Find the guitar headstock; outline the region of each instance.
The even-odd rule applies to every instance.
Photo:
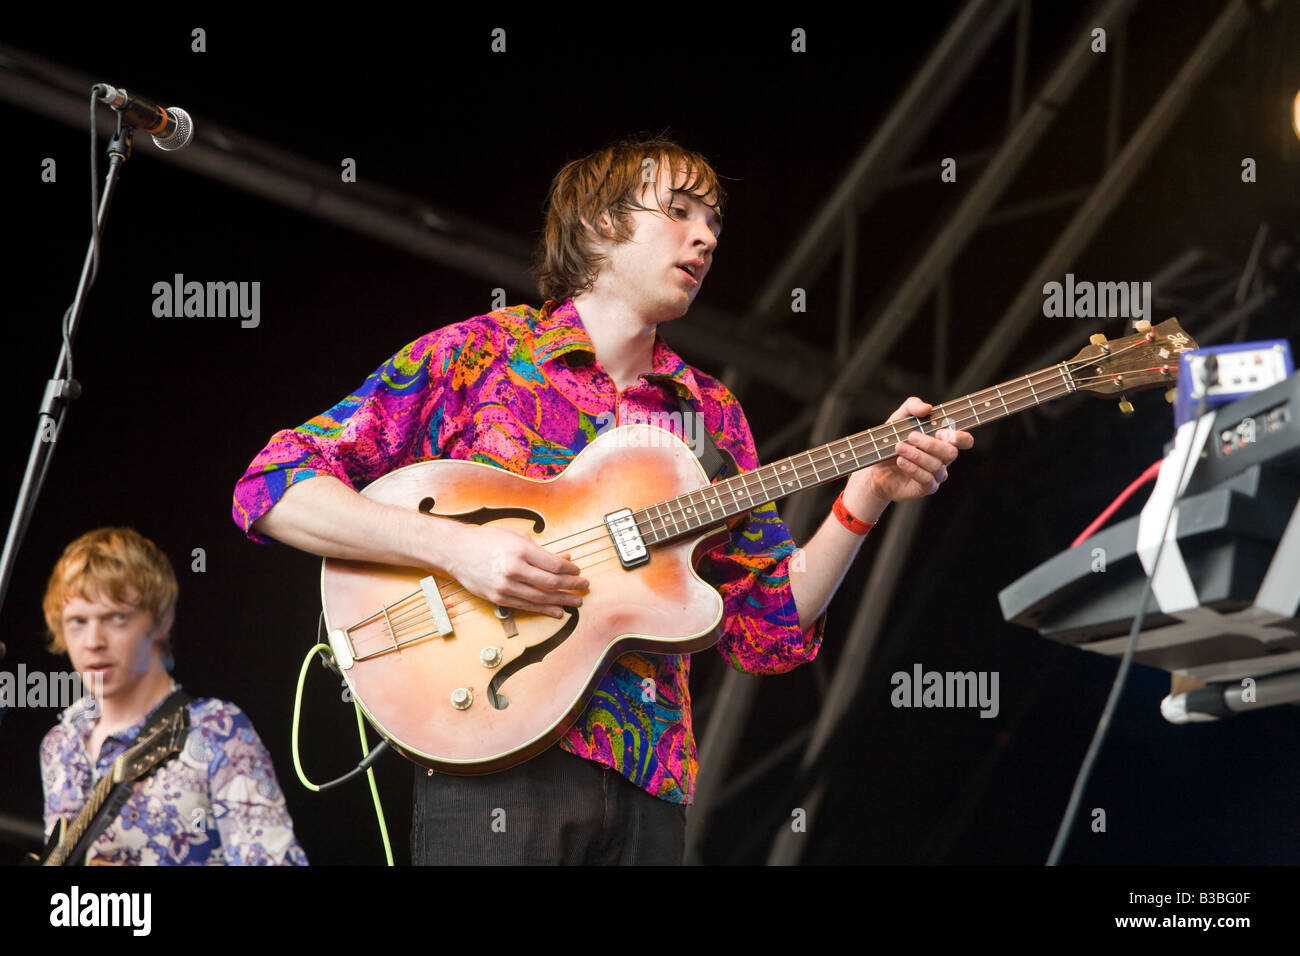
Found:
[[[121,755],[115,763],[114,774],[116,780],[135,779],[144,776],[184,747],[189,726],[186,708],[182,707],[147,738],[138,742]]]
[[[1177,381],[1180,353],[1198,348],[1197,344],[1180,326],[1174,317],[1120,339],[1107,341],[1103,335],[1092,336],[1092,342],[1067,363],[1078,389],[1107,397],[1157,386],[1171,386]]]

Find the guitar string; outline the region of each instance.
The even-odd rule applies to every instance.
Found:
[[[1034,381],[1034,376],[1044,376],[1054,389],[1060,388],[1063,383],[1057,383],[1057,379],[1061,377],[1061,368],[1072,374],[1070,385],[1077,387],[1077,381],[1073,378],[1071,365],[1078,369],[1094,364],[1101,358],[1108,360],[1112,359],[1132,349],[1140,347],[1154,337],[1153,333],[1136,342],[1121,349],[1116,349],[1107,356],[1097,358],[1069,360],[1048,368],[1040,370],[1010,381],[1017,383],[1003,394],[1000,384],[951,401],[935,406],[935,409],[965,401],[973,408],[973,404],[970,400],[977,396],[987,393],[994,393],[998,401],[1005,405],[1005,398],[1009,395],[1014,397],[1017,393],[1023,394],[1027,389],[1036,400],[1032,403],[1015,409],[1016,413],[1035,404],[1041,404],[1042,400],[1037,398],[1037,392],[1033,386],[1038,385],[1042,386],[1047,383]],[[825,450],[831,446],[851,442],[855,439],[870,438],[875,431],[888,428],[895,433],[895,441],[904,440],[897,435],[897,425],[905,423],[908,419],[904,419],[897,422],[888,422],[883,424],[829,443],[816,450],[818,455],[824,455],[823,461],[833,460],[833,453],[827,455]],[[567,539],[591,532],[597,532],[599,536],[603,536],[606,532],[605,526],[597,526],[590,528],[582,529],[545,543],[540,546],[550,549]],[[969,413],[963,412],[962,426],[971,423],[980,424],[981,420],[978,413],[974,413],[973,419],[964,417]],[[927,434],[933,434],[925,430],[925,423],[914,416],[910,416],[911,420],[917,423],[917,427],[911,428]],[[754,475],[769,465],[760,467],[741,476],[733,476],[733,479],[726,479],[721,484],[746,476]],[[1067,387],[1065,391],[1058,391],[1049,397],[1049,401],[1074,389]],[[1114,378],[1113,374],[1099,376],[1090,377],[1099,381]],[[994,399],[990,398],[983,403],[987,407],[993,404]],[[803,454],[812,461],[811,450]],[[704,491],[703,487],[687,494],[694,494]],[[941,419],[934,431],[944,426]],[[573,547],[578,547],[585,543],[589,541],[577,542]],[[716,489],[719,485],[710,485],[709,489]],[[648,512],[649,509],[642,509],[638,514]],[[933,412],[929,418],[933,424]],[[658,520],[658,516],[654,516],[651,520]],[[880,443],[873,438],[873,444]],[[1145,369],[1151,371],[1157,369]],[[765,482],[769,479],[761,479]],[[789,456],[793,458],[800,456]]]
[[[427,611],[427,606],[419,599],[420,595],[413,595],[394,604],[394,610],[409,601],[411,607],[404,613],[390,614],[388,618],[391,623],[391,632],[394,638],[416,628],[422,627],[433,618]],[[459,618],[468,613],[495,611],[495,604],[470,593],[463,586],[443,594],[444,598],[465,592],[466,597],[446,604],[449,617]],[[1011,402],[1007,403],[1005,397],[1000,397],[999,401],[1006,404],[1006,412],[1010,415],[1043,402],[1036,389],[1032,389],[1032,376],[1026,376],[1027,385],[1016,387],[1015,391],[1022,392],[1028,389],[1032,392],[1031,396],[1016,396],[1010,388],[1006,394],[1011,396]],[[972,398],[981,393],[974,393],[966,397],[971,410],[960,414],[955,418],[950,415],[944,417],[952,420],[952,425],[946,425],[942,419],[937,423],[941,427],[961,428],[972,423],[979,424],[982,420],[975,409]],[[574,562],[606,552],[615,552],[584,565],[578,565],[585,572],[599,564],[613,560],[616,556],[616,550],[613,545],[604,545],[593,551],[578,555]],[[1064,380],[1055,384],[1055,379],[1060,375],[1059,371],[1044,370],[1051,378],[1054,384],[1049,388],[1045,387],[1042,391],[1048,395],[1047,401],[1068,393],[1072,389],[1067,386]],[[1116,377],[1112,374],[1097,375],[1072,378],[1071,383],[1075,388],[1098,382],[1111,381]],[[595,538],[571,547],[576,547],[586,544],[599,542],[607,538],[604,528],[594,528],[599,534]],[[800,474],[802,464],[795,467],[797,480],[819,474],[819,470],[813,464],[811,468],[812,474]],[[886,423],[892,432],[897,430],[892,427],[902,422]],[[921,429],[912,428],[909,430],[923,430],[926,423],[913,419],[921,425]],[[880,450],[875,447],[880,442],[873,440],[873,454]],[[884,461],[896,456],[896,452],[878,460]],[[574,537],[584,532],[575,532],[565,537]],[[363,623],[374,620],[381,615],[374,615]],[[985,403],[985,408],[992,404],[990,400]],[[676,513],[685,516],[685,512],[680,510]],[[1090,360],[1084,364],[1094,364],[1094,360]],[[1011,404],[1017,404],[1013,412]],[[832,459],[834,455],[829,455],[826,460]],[[1000,387],[995,387],[995,391],[1000,392]],[[768,490],[764,481],[764,491]],[[930,424],[936,424],[931,418]],[[663,530],[667,530],[666,522]]]
[[[1114,373],[1080,377],[1071,376],[1068,386],[1064,379],[1058,383],[1056,379],[1061,377],[1061,368],[1068,370],[1072,362],[1066,362],[1023,377],[1024,385],[1017,385],[1003,393],[1000,386],[996,386],[992,389],[998,396],[999,403],[1004,405],[1008,415],[1040,404],[1045,400],[1052,400],[1080,387],[1099,382],[1114,381],[1116,377]],[[470,593],[462,586],[446,592],[441,592],[443,585],[439,585],[440,591],[444,598],[466,592],[466,597],[446,604],[449,616],[461,617],[468,613],[495,613],[495,605],[491,602]],[[392,628],[394,638],[400,633],[407,633],[413,628],[421,627],[433,617],[427,613],[419,613],[428,607],[419,600],[419,595],[414,594],[393,605],[395,609],[410,600],[413,607],[405,614],[389,615],[389,620],[400,626]],[[936,424],[931,416],[929,424],[941,427],[963,428],[969,424],[979,424],[983,421],[975,410],[973,399],[982,393],[978,392],[964,397],[970,410],[955,416],[947,415]],[[597,565],[612,560],[616,557],[616,548],[611,544],[577,556],[574,562],[606,552],[615,552],[583,566],[578,565],[584,572]],[[591,531],[597,532],[596,537],[571,546],[570,549],[592,543],[597,543],[608,538],[606,530],[602,525],[597,527],[576,532],[555,540],[560,541]],[[795,465],[795,474],[798,481],[802,482],[803,478],[816,476],[821,473],[816,467],[814,457],[809,452],[810,472],[803,472],[804,465]],[[1046,375],[1052,383],[1050,387],[1046,387],[1046,383],[1037,383],[1045,386],[1042,390],[1047,395],[1046,399],[1039,397],[1038,390],[1033,388],[1035,375]],[[906,420],[898,422],[886,423],[859,434],[860,438],[866,438],[879,429],[887,427],[897,435],[897,425],[904,424]],[[912,418],[920,427],[911,427],[908,432],[919,430],[925,433],[926,422]],[[1095,358],[1076,362],[1079,368],[1097,363]],[[819,454],[823,454],[826,462],[834,459],[833,453],[827,454],[825,449],[830,446],[825,446]],[[871,439],[873,455],[878,452],[879,440]],[[663,530],[667,532],[667,523],[662,516],[649,516],[663,523]],[[363,625],[383,615],[373,615],[357,625]],[[687,512],[679,507],[674,514],[685,517]],[[761,479],[760,483],[765,494],[767,492],[766,479]],[[1027,389],[1032,395],[1017,397],[1016,393],[1023,393]],[[834,445],[851,440],[854,436],[829,444]],[[895,453],[878,459],[883,461],[896,456]],[[992,398],[983,403],[987,409],[992,404]],[[957,399],[942,405],[949,405],[963,400]],[[1160,367],[1148,369],[1148,371],[1160,371]],[[552,546],[556,542],[549,542],[542,547]],[[1017,405],[1013,411],[1010,406],[1013,403]],[[748,494],[747,484],[742,485]],[[639,514],[645,514],[647,510],[643,509]],[[748,472],[743,475],[751,475],[755,472]],[[1007,402],[1007,396],[1011,397],[1010,403]],[[473,605],[485,605],[485,607],[477,607]],[[1121,354],[1118,349],[1114,354]],[[715,502],[720,501],[715,495]],[[673,522],[677,523],[674,515]],[[1127,348],[1139,347],[1135,345]],[[948,419],[952,425],[947,424]],[[1169,366],[1164,366],[1165,371]]]
[[[975,409],[975,398],[992,391],[1008,415],[1018,412],[1095,383],[1118,380],[1114,373],[1077,377],[1071,374],[1068,382],[1062,375],[1062,370],[1072,374],[1071,366],[1080,369],[1097,363],[1098,357],[1084,360],[1072,360],[1024,376],[1004,392],[1000,385],[936,406],[947,412],[945,406],[966,401],[969,411],[947,416],[936,423],[931,415],[927,423],[913,416],[911,421],[917,423],[905,432],[904,436],[912,431],[920,431],[927,434],[926,425],[936,426],[933,431],[948,427],[959,429],[971,424],[981,424],[983,420]],[[877,454],[884,439],[876,439],[873,433],[888,428],[899,439],[897,425],[909,426],[907,418],[896,422],[889,422],[822,447],[815,456],[810,452],[806,454],[808,462],[806,467],[802,462],[794,465],[795,479],[802,484],[804,478],[821,476],[817,465],[818,457],[824,463],[833,462],[835,454],[830,447],[847,443],[850,449],[866,440],[870,441],[872,448],[870,454]],[[394,611],[409,602],[410,608],[404,612],[389,615],[390,629],[394,639],[400,634],[425,625],[432,617],[418,594],[413,594],[391,606]],[[444,599],[465,592],[466,597],[446,604],[449,617],[459,618],[469,613],[495,613],[495,604],[470,593],[462,586],[443,593],[442,588],[456,583],[452,581],[438,587]],[[609,539],[607,530],[603,525],[577,531],[542,545],[549,548],[559,542],[590,532],[597,532],[595,537],[569,545],[569,550]],[[597,565],[611,561],[617,556],[615,546],[609,544],[577,556],[573,563],[607,552],[614,552],[584,565],[579,565],[581,571],[588,572]],[[662,525],[661,531],[668,531],[668,521],[677,524],[679,515],[684,520],[688,513],[686,509],[679,506],[669,509],[668,514],[649,515],[649,508],[633,513],[644,515],[653,523],[658,522]],[[1138,343],[1111,353],[1112,358],[1132,348],[1136,348],[1151,339],[1147,337]],[[992,397],[982,402],[984,407],[992,412],[996,411]],[[764,495],[768,492],[767,478],[759,478]],[[361,626],[383,615],[377,613],[356,626]],[[1146,369],[1148,371],[1167,371],[1168,365]],[[739,486],[749,495],[748,482],[743,480]],[[1035,383],[1035,376],[1044,376],[1048,381]],[[877,459],[882,462],[896,456],[894,453]],[[735,477],[740,478],[755,474],[751,471]],[[1040,385],[1045,396],[1040,396],[1036,385]],[[719,504],[721,500],[715,493],[714,501]],[[691,493],[704,492],[702,487]],[[701,529],[714,519],[709,518]],[[1031,392],[1029,396],[1024,395],[1025,390]],[[657,506],[661,512],[664,505]],[[1123,392],[1122,386],[1116,392]],[[708,486],[714,490],[718,486]],[[695,505],[691,504],[692,514]]]
[[[820,474],[821,469],[817,468],[817,464],[833,463],[836,453],[830,448],[848,443],[852,452],[854,444],[861,445],[865,440],[869,440],[873,447],[869,454],[878,450],[875,446],[880,446],[885,439],[875,439],[872,433],[887,428],[894,433],[894,442],[902,441],[910,431],[921,431],[926,434],[931,434],[943,427],[948,427],[942,419],[936,422],[930,417],[929,424],[935,426],[931,431],[926,430],[926,423],[912,416],[917,425],[909,428],[902,436],[898,435],[897,425],[906,425],[906,420],[881,425],[820,447],[814,455],[811,450],[803,455],[806,461],[794,465],[795,477],[801,482],[805,479]],[[992,391],[998,393],[996,401],[1007,406],[1008,415],[1042,403],[1042,399],[1037,396],[1040,389],[1033,388],[1037,385],[1045,392],[1050,392],[1047,401],[1065,394],[1072,390],[1062,382],[1056,382],[1060,375],[1060,368],[1070,363],[1060,363],[1060,365],[1025,376],[1026,384],[1014,386],[1002,394],[1000,386],[984,390],[986,392]],[[680,524],[689,512],[686,508],[679,506],[669,509],[666,515],[661,512],[668,506],[668,501],[652,507],[659,509],[660,513],[650,514],[649,508],[639,510],[633,515],[645,515],[650,525],[660,524],[666,532],[670,523],[674,525]],[[669,501],[677,501],[690,495],[705,493],[705,488],[717,503],[720,488],[729,481],[734,482],[748,494],[749,478],[769,465],[742,474],[714,485],[703,486]],[[602,525],[579,530],[540,545],[550,550],[560,542],[586,534],[594,533],[595,537],[573,543],[568,549],[580,547],[606,538],[608,534],[607,528]],[[974,409],[970,399],[982,393],[978,392],[965,397],[972,410],[962,412],[955,418],[950,415],[944,417],[952,420],[952,427],[961,428],[971,424],[980,424],[983,420]],[[1082,380],[1086,383],[1111,379],[1111,375],[1090,376]],[[1026,398],[1023,393],[1028,390],[1033,401],[1017,406],[1013,411],[1009,406]],[[764,493],[768,490],[768,483],[772,478],[759,476],[758,480]],[[1050,387],[1044,382],[1032,382],[1033,375],[1044,375],[1051,381]],[[1092,363],[1096,360],[1080,361],[1079,368]],[[983,403],[986,408],[994,404],[991,398]],[[960,402],[964,399],[957,399],[936,407]],[[1070,385],[1077,387],[1079,379],[1072,379]],[[689,503],[689,508],[694,511],[696,503]],[[456,592],[452,591],[443,596],[450,596]],[[795,458],[800,456],[790,456]]]
[[[934,406],[938,408],[965,401],[973,408],[973,403],[971,399],[982,394],[993,392],[1001,403],[1005,405],[1005,396],[1002,392],[1001,385],[1015,383],[1014,387],[1008,389],[1007,394],[1013,396],[1017,393],[1023,393],[1027,388],[1035,399],[1034,404],[1041,404],[1041,399],[1037,399],[1037,393],[1033,386],[1045,384],[1034,382],[1034,376],[1044,376],[1051,382],[1053,388],[1060,388],[1056,381],[1061,375],[1061,369],[1071,373],[1075,370],[1069,366],[1074,365],[1079,370],[1100,360],[1108,361],[1133,349],[1140,347],[1155,337],[1152,331],[1139,340],[1123,348],[1115,350],[1104,356],[1085,359],[1072,359],[1026,375],[992,387]],[[904,419],[897,422],[888,422],[844,438],[828,443],[817,450],[818,454],[822,454],[824,449],[830,446],[852,441],[860,436],[869,438],[875,431],[887,428],[894,432],[896,442],[903,439],[897,435],[897,425],[905,423],[908,419]],[[606,534],[607,530],[603,525],[579,530],[544,543],[540,546],[551,550],[560,543],[574,537],[592,532],[598,532],[598,537]],[[921,431],[927,434],[934,433],[925,431],[925,423],[914,416],[909,416],[911,420],[917,423],[917,427],[910,429]],[[743,474],[752,475],[768,466],[760,466],[756,469]],[[1058,392],[1050,397],[1054,398],[1067,393],[1071,390],[1068,386],[1065,392]],[[577,542],[573,547],[578,547],[594,539],[589,539],[585,541]],[[973,420],[975,424],[980,424],[980,419],[976,412]],[[987,407],[993,403],[993,399],[991,398],[983,403]],[[1077,387],[1077,383],[1072,376],[1070,384]],[[1099,377],[1102,379],[1113,378],[1113,374]],[[1017,412],[1033,405],[1031,404],[1016,409]],[[724,480],[723,484],[741,476],[733,476],[733,479]],[[701,488],[687,494],[697,493],[704,490]],[[967,424],[970,420],[963,419],[962,424]],[[940,419],[938,427],[945,427]],[[832,460],[834,456],[832,454],[825,460]],[[642,509],[639,513],[645,513],[649,509]],[[933,412],[929,418],[933,424]],[[811,459],[811,450],[806,455]],[[714,488],[719,487],[716,485],[706,487]],[[873,443],[877,443],[873,438]],[[789,456],[794,458],[799,456]]]
[[[377,636],[383,647],[395,642],[399,637],[428,624],[432,618],[428,613],[428,606],[421,601],[419,594],[412,594],[390,607],[394,610],[406,605],[407,611],[389,615],[391,637]],[[469,593],[463,600],[452,602],[447,606],[449,618],[459,619],[466,614],[479,613],[495,605]],[[582,570],[591,576],[591,569],[599,564],[613,562],[617,554],[609,554],[586,565]],[[580,558],[613,550],[612,546],[605,546],[586,555],[580,555]],[[1082,381],[1107,381],[1109,376],[1088,376]],[[374,615],[368,620],[375,620],[381,615]],[[602,574],[613,567],[597,572]],[[966,424],[964,419],[961,424]]]
[[[846,442],[854,442],[859,445],[869,440],[873,445],[880,445],[885,439],[874,439],[871,434],[882,429],[888,428],[895,433],[895,441],[903,441],[903,436],[897,436],[897,425],[905,424],[906,420],[898,422],[886,423],[834,442],[815,450],[818,457],[812,457],[812,449],[803,455],[810,462],[832,463],[834,458],[834,453],[828,451],[828,445],[839,445]],[[586,534],[595,533],[595,537],[573,543],[570,547],[579,547],[605,538],[608,534],[608,530],[603,524],[579,530],[539,545],[551,551],[557,543]],[[687,514],[685,507],[678,506],[675,510],[670,510],[667,515],[659,514],[649,515],[650,508],[637,510],[634,514],[646,514],[650,524],[661,523],[665,531],[670,521],[674,524],[680,523],[679,519],[684,519]],[[696,494],[704,492],[707,487],[715,498],[717,489],[728,482],[733,482],[747,491],[750,483],[748,479],[771,465],[766,465],[713,485],[701,487],[685,494]],[[953,427],[961,427],[969,423],[979,424],[981,420],[977,414],[963,412],[959,418],[953,418]],[[681,495],[653,507],[661,509],[668,507],[670,502],[678,501],[686,495]],[[766,492],[770,477],[758,479]],[[911,427],[912,431],[919,430],[924,431],[924,424],[914,417],[912,419],[920,424],[921,428]],[[1059,379],[1059,372],[1052,370],[1051,375],[1052,380]],[[1057,391],[1050,397],[1054,398],[1067,393],[1067,391]],[[1016,389],[1021,392],[1026,390],[1035,391],[1028,386],[1021,386]],[[794,466],[797,472],[805,468],[805,464],[801,463]],[[1037,383],[1042,391],[1048,391],[1044,383]],[[801,477],[811,477],[810,472],[804,471]],[[1009,390],[1008,395],[1012,396],[1011,401],[1018,401]],[[1026,404],[1023,408],[1032,407],[1034,403]],[[1061,383],[1053,386],[1058,389],[1062,388]],[[939,427],[948,427],[941,423],[935,423]],[[1023,410],[1017,407],[1016,411]]]

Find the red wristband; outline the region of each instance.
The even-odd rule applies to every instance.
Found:
[[[843,502],[843,492],[840,493],[833,506],[833,513],[843,526],[853,533],[859,535],[865,535],[873,528],[874,522],[861,521],[853,516],[847,509]]]

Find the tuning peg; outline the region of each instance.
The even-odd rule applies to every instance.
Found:
[[[1133,414],[1134,409],[1131,403],[1125,398],[1119,404],[1119,409],[1123,415],[1127,416]]]
[[[1134,329],[1139,332],[1145,332],[1151,328],[1151,322],[1148,320],[1138,320],[1134,322]]]
[[[1164,394],[1165,399],[1168,404],[1173,404],[1175,400],[1176,389],[1171,388],[1167,390]]]
[[[1098,333],[1091,335],[1089,340],[1091,345],[1105,345],[1107,342],[1107,337],[1101,333]]]

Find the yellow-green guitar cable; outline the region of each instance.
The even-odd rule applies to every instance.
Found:
[[[318,643],[309,650],[301,666],[296,691],[292,727],[292,754],[295,770],[301,783],[309,790],[319,792],[322,788],[308,780],[303,771],[299,755],[298,736],[302,696],[307,670],[314,656],[319,652],[333,656],[329,645]],[[392,853],[384,816],[372,768],[367,766],[366,771],[375,807],[387,863],[390,866],[394,865]],[[362,712],[357,702],[353,700],[361,743],[363,757],[369,755],[369,748],[366,737]]]

